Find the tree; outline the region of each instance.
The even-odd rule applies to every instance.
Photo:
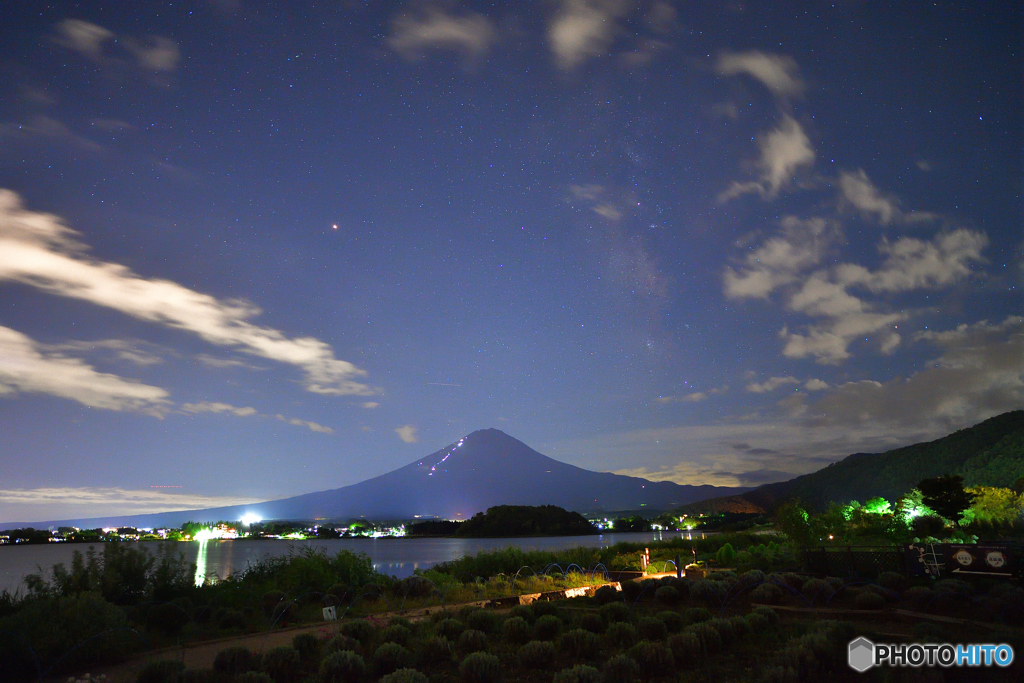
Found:
[[[968,522],[976,520],[987,522],[1011,522],[1019,518],[1024,508],[1024,495],[1017,494],[1012,489],[980,486],[968,489],[968,492],[976,495],[970,510],[963,516]]]
[[[786,536],[798,543],[807,543],[811,537],[811,527],[808,513],[802,506],[799,500],[794,499],[781,506],[776,513],[776,521],[779,527]]]
[[[966,491],[963,485],[963,477],[959,475],[946,475],[923,480],[917,486],[922,495],[922,502],[941,516],[959,526],[959,521],[964,511],[970,508],[977,496],[973,493]]]

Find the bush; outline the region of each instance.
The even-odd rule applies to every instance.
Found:
[[[778,615],[774,610],[769,607],[763,606],[759,606],[754,608],[751,613],[760,615],[767,619],[770,625],[774,625],[778,620]]]
[[[629,656],[635,660],[645,675],[652,675],[656,676],[670,673],[674,665],[673,655],[671,650],[663,644],[647,641],[641,641],[629,650]]]
[[[626,602],[633,603],[638,601],[645,588],[641,581],[635,580],[630,580],[628,581],[621,582],[621,593]]]
[[[534,625],[534,629],[535,637],[540,640],[552,640],[558,636],[561,631],[562,623],[556,615],[548,614],[538,618]]]
[[[480,630],[472,629],[468,629],[461,634],[458,639],[457,644],[459,650],[465,653],[472,653],[486,650],[488,646],[488,640],[486,634]]]
[[[736,615],[728,619],[734,632],[735,637],[739,639],[748,634],[750,631],[749,625],[743,616]]]
[[[464,624],[459,620],[452,618],[446,618],[437,623],[435,629],[438,634],[450,640],[456,639],[462,632],[465,628]]]
[[[268,673],[256,671],[247,671],[235,677],[233,683],[275,683]]]
[[[185,666],[183,662],[176,660],[162,660],[147,663],[139,672],[136,678],[136,683],[177,683],[180,674],[185,670]]]
[[[514,644],[519,645],[531,640],[532,630],[528,622],[521,617],[515,616],[506,619],[502,625],[501,632],[504,639]]]
[[[182,672],[177,679],[177,683],[214,683],[215,679],[214,672],[210,669],[189,669]]]
[[[637,630],[640,638],[644,640],[655,641],[659,641],[664,640],[667,635],[668,631],[667,627],[664,622],[659,619],[652,617],[643,617],[637,621]]]
[[[630,608],[621,602],[615,602],[602,606],[599,610],[601,614],[608,623],[623,622],[628,621],[630,616]]]
[[[428,677],[424,674],[413,668],[401,668],[381,678],[379,683],[429,683]]]
[[[191,620],[187,612],[179,605],[170,602],[152,605],[146,613],[146,624],[149,629],[170,636],[177,635],[187,623]]]
[[[752,589],[749,593],[750,602],[772,605],[780,604],[784,595],[783,589],[776,585],[771,583],[764,583]]]
[[[398,582],[394,587],[394,592],[396,596],[404,598],[423,598],[428,596],[435,590],[435,585],[429,580],[421,576],[411,576]]]
[[[50,674],[119,661],[138,649],[143,642],[129,630],[124,612],[95,593],[81,593],[71,597],[48,598],[29,601],[16,612],[0,619],[0,631],[17,633],[31,645],[43,671],[60,660],[59,667]],[[0,640],[0,680],[38,677],[35,660],[21,639],[5,634]],[[72,649],[80,643],[93,637],[88,648]]]
[[[824,603],[834,591],[827,582],[821,579],[813,578],[806,581],[801,590],[802,594],[813,603]]]
[[[213,664],[214,672],[230,679],[244,672],[256,669],[258,665],[258,658],[247,648],[243,646],[232,646],[223,650],[216,655]]]
[[[371,643],[375,634],[376,630],[372,624],[366,620],[360,619],[343,623],[339,629],[341,634],[359,641],[362,645],[366,646]]]
[[[915,610],[923,610],[927,608],[935,596],[935,592],[931,589],[927,587],[918,586],[909,588],[902,593],[902,598],[911,604]]]
[[[291,646],[278,646],[270,649],[264,653],[262,663],[262,670],[268,674],[278,683],[286,683],[298,679],[301,659],[300,653]]]
[[[767,631],[770,625],[769,620],[762,614],[752,612],[745,617],[749,631],[755,634],[762,634]]]
[[[870,590],[865,590],[858,593],[854,599],[853,604],[856,609],[865,610],[880,610],[885,607],[886,601],[884,597]]]
[[[683,615],[687,625],[708,621],[712,618],[711,612],[704,608],[698,607],[696,608],[689,608],[684,611]]]
[[[233,630],[242,629],[247,625],[247,620],[243,612],[239,610],[230,608],[219,608],[214,615],[214,620],[218,628],[224,630]],[[283,613],[288,610],[282,610]]]
[[[680,602],[681,598],[680,592],[675,587],[666,585],[659,587],[655,593],[655,598],[657,602],[666,605],[674,605]]]
[[[356,651],[359,646],[359,642],[354,638],[340,634],[333,637],[324,645],[323,650],[324,656],[337,652],[344,651]]]
[[[417,653],[417,658],[420,663],[426,666],[438,665],[447,663],[451,661],[453,652],[450,642],[445,637],[434,637],[426,640],[422,643]]]
[[[730,543],[726,543],[720,547],[716,554],[716,559],[719,565],[723,567],[729,566],[733,566],[735,559],[735,551]]]
[[[601,683],[602,680],[600,672],[594,667],[585,665],[578,665],[571,668],[564,669],[557,673],[553,678],[553,683]]]
[[[470,613],[465,620],[468,627],[482,632],[486,634],[492,633],[497,627],[500,620],[497,614],[492,611],[484,609],[479,609]]]
[[[635,660],[624,654],[620,654],[611,658],[605,663],[603,671],[603,679],[605,683],[633,683],[640,678],[641,670]]]
[[[518,605],[513,607],[510,613],[510,617],[519,617],[531,624],[535,621],[537,615],[535,614],[532,605]]]
[[[691,632],[685,632],[671,636],[668,641],[669,647],[672,651],[675,663],[680,666],[696,666],[702,658],[702,654],[704,649],[700,638],[695,634]]]
[[[354,652],[346,650],[331,653],[325,656],[321,663],[319,670],[319,683],[356,683],[365,675],[366,669],[365,663],[362,657]]]
[[[616,622],[608,627],[605,634],[607,640],[614,648],[627,648],[634,644],[637,639],[637,629],[631,624],[623,622]]]
[[[534,601],[531,605],[535,617],[539,618],[546,615],[551,615],[558,616],[562,610],[557,603],[553,601]]]
[[[397,643],[404,646],[409,642],[412,634],[411,630],[406,626],[399,624],[392,624],[385,628],[381,637],[381,641],[385,643]]]
[[[561,639],[561,649],[574,657],[581,659],[589,659],[596,658],[600,650],[600,643],[598,637],[592,632],[582,629],[574,629],[563,635]]]
[[[720,618],[715,618],[706,623],[716,629],[720,635],[723,646],[728,646],[736,640],[736,634],[732,624],[728,619]]]
[[[490,683],[499,679],[501,674],[501,668],[499,659],[493,655],[481,652],[477,652],[467,656],[459,666],[460,675],[464,683]]]
[[[410,667],[413,662],[412,654],[400,644],[392,642],[381,644],[374,653],[373,658],[373,666],[374,670],[378,676],[388,674],[400,669]]]
[[[687,627],[685,632],[691,633],[697,637],[701,643],[702,651],[708,655],[712,655],[722,649],[722,638],[718,630],[709,622],[702,622]]]
[[[292,642],[292,647],[298,652],[302,666],[308,668],[317,663],[319,659],[323,643],[320,638],[311,633],[300,633],[293,637]]]
[[[665,610],[656,614],[656,618],[664,623],[668,632],[673,633],[679,632],[685,624],[685,621],[682,615],[677,612]]]
[[[542,669],[548,667],[553,661],[556,654],[556,650],[553,644],[547,641],[531,641],[520,648],[517,654],[517,658],[521,667],[528,669]]]
[[[620,596],[619,591],[612,586],[608,585],[605,585],[598,588],[595,592],[593,598],[598,605],[603,605],[620,600]]]

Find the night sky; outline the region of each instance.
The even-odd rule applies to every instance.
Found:
[[[218,1],[187,3],[3,2],[0,13],[0,522],[155,511],[262,500],[347,485],[409,463],[479,428],[497,427],[552,457],[580,466],[693,484],[755,485],[811,471],[855,451],[874,451],[938,436],[1024,404],[1021,11],[1018,3],[694,3],[645,1],[271,3]]]

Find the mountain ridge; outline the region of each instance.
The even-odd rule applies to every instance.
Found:
[[[187,521],[201,522],[238,519],[250,513],[265,519],[309,520],[324,519],[337,521],[362,517],[379,520],[403,520],[417,518],[467,519],[496,505],[554,505],[578,512],[648,509],[652,511],[670,510],[700,499],[749,490],[740,488],[683,485],[584,469],[546,456],[499,430],[492,428],[473,432],[435,452],[389,472],[351,485],[256,504],[158,513],[27,523],[20,525],[129,526],[178,526]],[[4,523],[0,528],[13,528],[16,523]]]
[[[766,484],[741,494],[703,500],[683,507],[684,511],[770,512],[787,500],[797,498],[812,508],[821,510],[831,501],[843,503],[879,496],[892,502],[915,487],[923,479],[948,474],[962,474],[967,486],[985,485],[1009,487],[1024,474],[1024,409],[1001,414],[931,441],[918,443],[878,453],[855,453],[816,471],[786,481]]]

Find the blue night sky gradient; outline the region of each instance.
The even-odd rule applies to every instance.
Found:
[[[845,455],[932,438],[1024,404],[1021,11],[1012,4],[911,6],[877,2],[769,4],[554,0],[548,3],[270,3],[225,1],[137,4],[6,2],[0,10],[0,418],[0,521],[155,511],[268,499],[345,485],[394,469],[484,427],[497,427],[552,457],[580,466],[695,484],[754,485],[810,471]]]

